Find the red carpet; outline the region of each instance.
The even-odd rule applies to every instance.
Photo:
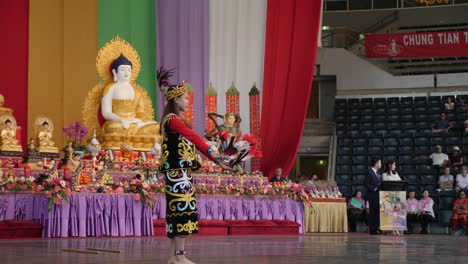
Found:
[[[199,231],[198,235],[214,235],[218,236],[231,235],[295,235],[299,234],[299,230],[300,224],[292,221],[284,220],[211,220],[199,220]],[[154,234],[156,236],[165,236],[165,219],[160,219],[156,220],[153,220]]]
[[[33,221],[21,221],[9,220],[7,221],[0,222],[0,239],[24,238],[42,238],[42,225]]]

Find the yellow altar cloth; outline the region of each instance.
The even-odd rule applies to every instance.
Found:
[[[304,205],[305,209],[304,215],[305,231],[306,233],[327,232],[348,232],[348,228],[347,209],[345,201],[326,201],[329,199],[318,199],[320,200],[313,201],[312,204],[313,209],[306,205]],[[311,214],[311,209],[313,211]]]

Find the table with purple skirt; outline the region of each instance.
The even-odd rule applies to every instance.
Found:
[[[146,207],[131,194],[73,193],[68,202],[64,202],[60,205],[55,205],[49,210],[47,196],[29,193],[0,193],[0,221],[9,220],[33,220],[42,224],[43,228],[43,237],[75,237],[120,236],[150,236],[154,235],[153,224],[153,219],[165,218],[165,199],[163,195],[158,195],[155,199],[155,205],[151,207]],[[203,195],[197,199],[199,214],[199,219],[215,220],[290,220],[301,224],[300,232],[304,234],[304,206],[302,202],[284,198],[220,196],[209,196]]]

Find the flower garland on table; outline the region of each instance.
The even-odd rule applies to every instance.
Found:
[[[307,191],[304,186],[291,182],[288,182],[280,184],[275,183],[272,185],[257,186],[253,185],[246,186],[229,184],[230,185],[208,184],[199,184],[195,185],[195,193],[199,195],[205,194],[208,195],[233,195],[238,197],[241,196],[268,196],[280,198],[289,198],[297,201],[301,201],[305,203],[309,206],[311,206],[311,196]]]
[[[57,177],[53,178],[46,174],[41,174],[37,182],[33,184],[32,189],[33,193],[43,193],[47,196],[48,200],[48,209],[51,210],[55,204],[60,206],[64,201],[68,203],[70,197],[72,193],[68,182]]]
[[[120,184],[123,188],[125,193],[135,193],[135,200],[140,201],[146,206],[153,207],[155,203],[154,199],[157,193],[164,192],[164,183],[149,183],[136,179],[135,179],[128,182],[124,184],[126,185]]]
[[[263,185],[259,185],[228,184],[208,184],[204,183],[200,184],[195,184],[194,188],[196,196],[203,195],[230,195],[238,197],[248,197],[259,196],[277,198],[288,198],[297,201],[303,202],[306,206],[311,207],[313,198],[308,186],[301,185],[290,181]],[[48,205],[49,211],[55,204],[59,205],[64,202],[68,202],[72,192],[70,182],[59,178],[49,174],[40,174],[35,182],[33,177],[23,177],[8,179],[0,179],[0,187],[2,191],[6,190],[15,192],[32,190],[35,193],[45,194],[48,199]],[[155,196],[165,194],[165,185],[162,179],[155,181],[143,181],[136,179],[132,180],[112,185],[104,185],[98,186],[90,185],[82,186],[79,192],[116,193],[130,193],[134,194],[135,200],[142,202],[144,206],[154,207],[155,203]]]
[[[0,187],[1,191],[5,191],[5,190],[14,192],[27,191],[31,191],[34,184],[34,178],[32,177],[18,177],[16,178],[12,178],[4,179],[0,178]]]

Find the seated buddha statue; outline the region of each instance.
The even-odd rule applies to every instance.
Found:
[[[105,45],[100,49],[96,60],[97,69],[99,74],[103,81],[94,87],[89,93],[83,105],[83,117],[86,127],[90,130],[96,129],[97,136],[103,150],[119,150],[123,143],[138,151],[150,151],[154,141],[154,137],[159,135],[159,125],[154,119],[154,112],[151,99],[143,88],[137,84],[136,80],[138,76],[141,66],[138,54],[134,48],[126,41],[118,37],[116,37]]]
[[[111,83],[104,88],[101,106],[102,116],[107,120],[102,127],[103,134],[119,134],[124,133],[137,134],[151,134],[155,135],[159,129],[159,125],[145,112],[148,110],[143,108],[139,101],[141,97],[141,91],[135,89],[130,82],[132,71],[132,64],[122,53],[112,64],[111,68],[115,83]]]
[[[0,138],[0,151],[22,152],[22,148],[18,141],[16,137],[16,128],[13,127],[10,119],[6,119],[3,128],[1,129]]]
[[[38,150],[42,153],[58,153],[58,149],[55,145],[55,144],[52,140],[52,134],[49,128],[49,125],[47,121],[46,121],[42,123],[42,127],[40,129],[38,133],[38,138],[39,146]]]
[[[237,115],[233,113],[226,113],[224,116],[216,113],[208,113],[208,117],[214,122],[216,128],[205,135],[206,138],[211,139],[220,131],[225,131],[231,136],[237,136],[240,131],[239,125],[240,125],[241,120],[240,116]],[[218,124],[217,120],[218,118],[222,118],[224,122],[222,124]]]

